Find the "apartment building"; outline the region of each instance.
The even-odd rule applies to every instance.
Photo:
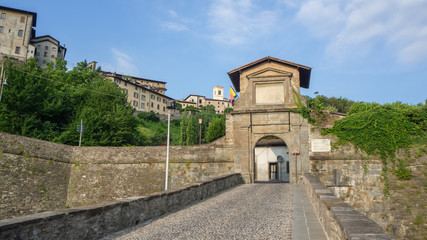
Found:
[[[39,66],[44,67],[46,67],[49,62],[55,64],[57,58],[64,60],[66,52],[66,50],[65,46],[61,46],[59,41],[49,35],[44,35],[46,36],[43,36],[32,38],[30,43],[34,46],[35,50],[34,56],[37,60],[39,64]]]
[[[30,58],[35,57],[41,67],[46,67],[48,62],[55,63],[56,58],[65,59],[66,50],[65,46],[61,46],[59,41],[48,35],[37,37],[35,29],[37,20],[37,13],[28,11],[0,6],[0,57],[7,56],[24,62]]]
[[[207,98],[204,96],[193,94],[190,95],[183,100],[178,100],[177,102],[181,104],[183,108],[187,107],[188,106],[193,106],[199,109],[203,106],[211,105],[215,107],[216,114],[217,113],[224,113],[224,110],[228,107],[232,107],[232,103],[227,99],[223,97],[224,92],[223,90],[224,88],[220,86],[215,86],[213,89],[213,98]]]
[[[6,56],[11,57],[17,59],[21,61],[25,61],[29,58],[34,56],[35,49],[30,43],[31,39],[35,37],[35,31],[33,27],[36,27],[37,17],[37,13],[16,9],[0,6],[0,57]]]
[[[127,95],[127,99],[130,104],[138,111],[143,111],[148,112],[152,111],[158,114],[164,115],[167,114],[167,102],[174,100],[174,99],[163,94],[166,90],[165,86],[166,82],[159,81],[124,75],[110,72],[101,71],[101,74],[105,77],[116,83],[123,91]],[[93,62],[89,64],[95,69]]]

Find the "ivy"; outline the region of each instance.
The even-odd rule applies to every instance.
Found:
[[[339,139],[337,145],[342,145],[349,142],[353,144],[356,148],[369,155],[380,155],[383,165],[383,171],[384,191],[385,195],[389,195],[388,163],[391,162],[393,171],[400,180],[408,180],[412,178],[410,169],[406,166],[406,162],[402,159],[398,159],[396,167],[396,151],[400,149],[407,149],[415,145],[425,146],[427,142],[427,99],[424,104],[412,105],[405,104],[398,102],[390,104],[367,103],[359,102],[352,104],[347,116],[339,120],[336,120],[332,128],[322,130],[323,134],[336,135]],[[303,102],[300,95],[294,90],[295,96],[294,100],[298,108],[297,110],[290,110],[294,112],[300,113],[302,117],[307,119],[310,124],[317,126],[321,123],[325,108],[324,102],[321,98],[315,99],[311,99],[311,105],[306,106]]]

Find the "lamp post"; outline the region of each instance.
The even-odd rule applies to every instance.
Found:
[[[176,109],[176,103],[175,101],[171,101],[167,103],[168,115],[168,123],[167,142],[167,149],[166,162],[165,181],[165,190],[168,190],[168,181],[169,163],[169,155],[170,131],[170,121],[171,113],[172,109]]]
[[[203,118],[201,117],[198,118],[199,126],[199,145],[201,145],[201,127],[203,122]]]
[[[2,66],[2,68],[0,78],[0,85],[1,83],[0,90],[0,101],[1,101],[3,89],[4,85],[7,85],[7,81],[6,78],[3,82],[4,74],[4,69],[5,65],[3,61]]]

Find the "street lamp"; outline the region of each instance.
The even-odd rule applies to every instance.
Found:
[[[165,186],[165,190],[168,190],[168,180],[169,162],[169,152],[170,134],[170,121],[171,113],[172,109],[176,109],[176,102],[172,100],[167,103],[168,115],[168,124],[167,141],[167,152],[166,161]]]
[[[203,118],[201,117],[198,118],[199,126],[199,145],[201,145],[201,127],[203,122]]]

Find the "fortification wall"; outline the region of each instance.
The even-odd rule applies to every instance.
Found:
[[[0,185],[1,198],[0,209],[0,219],[25,215],[45,211],[97,203],[129,197],[139,196],[164,190],[166,147],[75,147],[24,137],[0,133],[0,182],[7,183]],[[233,159],[232,148],[225,144],[225,139],[220,139],[210,144],[199,146],[172,146],[170,150],[170,188],[176,188],[233,172]]]
[[[332,144],[332,148],[330,152],[313,152],[310,145],[310,172],[315,176],[340,199],[379,224],[384,230],[400,239],[423,239],[427,234],[425,226],[427,222],[425,211],[425,200],[427,197],[425,190],[425,185],[427,173],[427,157],[425,153],[421,154],[415,154],[416,150],[412,150],[412,156],[420,155],[408,162],[412,172],[413,179],[409,180],[398,180],[392,168],[392,164],[389,164],[387,174],[390,184],[390,196],[384,195],[384,187],[383,164],[379,156],[365,156],[355,149],[353,145],[349,144],[342,146],[333,146],[338,139],[336,137],[328,135],[322,135],[318,129],[314,127],[310,129],[310,140],[315,139],[330,139]],[[398,157],[404,157],[402,152]]]

